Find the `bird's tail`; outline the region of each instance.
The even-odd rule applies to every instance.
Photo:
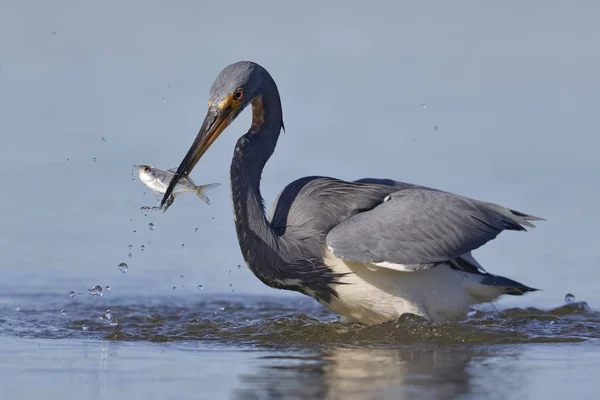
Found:
[[[533,288],[508,278],[486,272],[470,253],[468,253],[450,262],[450,266],[460,276],[464,279],[463,283],[473,298],[481,302],[486,302],[493,301],[502,295],[523,295],[529,292],[539,291],[539,289]]]
[[[198,197],[202,200],[208,205],[210,205],[210,200],[206,194],[204,192],[214,188],[220,185],[219,183],[214,183],[210,184],[197,186],[195,190]]]
[[[508,278],[491,274],[486,274],[478,275],[467,273],[462,273],[465,286],[473,298],[477,299],[480,302],[489,302],[494,300],[503,295],[509,295],[520,296],[530,292],[538,291],[539,289],[533,288]]]

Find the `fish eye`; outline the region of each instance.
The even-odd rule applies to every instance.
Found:
[[[144,169],[145,173],[146,172],[150,171],[150,167],[149,166],[145,166]]]
[[[237,88],[233,94],[233,99],[237,101],[241,100],[243,96],[243,89],[239,88],[238,89]]]

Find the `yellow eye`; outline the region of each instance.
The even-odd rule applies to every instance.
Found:
[[[243,95],[243,89],[239,88],[237,89],[236,89],[232,96],[235,101],[238,101],[242,99]]]

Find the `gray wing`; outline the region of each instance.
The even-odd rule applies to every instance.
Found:
[[[420,189],[407,189],[392,193],[386,197],[385,201],[371,210],[355,215],[333,228],[326,237],[327,244],[335,256],[344,260],[375,264],[380,262],[382,267],[408,271],[430,268],[453,259],[478,248],[494,238],[504,230],[525,230],[524,226],[534,227],[529,220],[542,220],[540,218],[521,213],[492,203],[482,202],[446,192]]]

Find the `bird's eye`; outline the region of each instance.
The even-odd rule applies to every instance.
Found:
[[[241,99],[243,96],[243,89],[239,88],[238,89],[237,88],[233,94],[233,99],[237,101],[241,100]]]

